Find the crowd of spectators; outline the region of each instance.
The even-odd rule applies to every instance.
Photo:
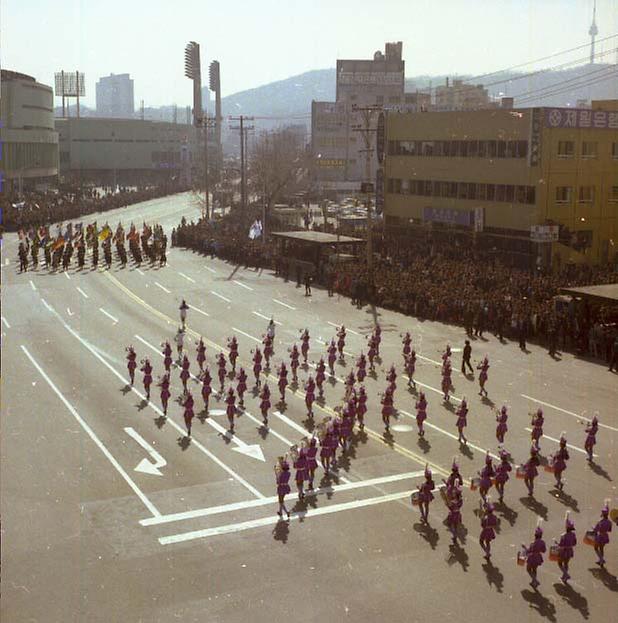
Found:
[[[81,189],[74,187],[67,187],[56,191],[23,193],[19,195],[0,195],[0,207],[2,211],[2,225],[5,231],[16,231],[20,229],[77,219],[93,213],[106,211],[159,197],[183,190],[166,187],[148,186],[140,188],[119,188],[114,193],[110,187],[106,189],[85,187]]]
[[[553,357],[566,350],[610,361],[617,343],[618,308],[558,297],[561,288],[598,284],[618,283],[618,275],[615,266],[568,265],[556,273],[517,269],[504,264],[496,254],[446,239],[429,244],[426,238],[398,237],[383,232],[376,235],[374,243],[375,258],[371,275],[364,257],[348,263],[327,263],[312,268],[313,277],[335,292],[348,296],[358,305],[368,302],[413,316],[463,326],[468,334],[482,338],[488,330],[500,338],[516,339],[523,351],[529,339],[546,346]],[[297,264],[290,257],[278,257],[275,243],[248,239],[247,233],[255,216],[249,213],[242,218],[236,213],[217,222],[182,223],[173,235],[172,244],[187,247],[220,257],[236,264],[274,269],[277,274],[301,280]]]

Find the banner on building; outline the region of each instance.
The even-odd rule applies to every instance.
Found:
[[[385,151],[385,115],[382,111],[378,116],[376,138],[376,143],[377,157],[379,164],[382,164],[383,162]]]
[[[541,153],[541,122],[542,124],[541,116],[541,108],[532,108],[531,123],[529,140],[528,163],[529,167],[534,167],[539,166]]]
[[[423,210],[423,220],[427,222],[436,222],[467,227],[471,227],[474,225],[475,211],[444,208],[424,207]]]
[[[379,167],[376,172],[375,197],[375,204],[377,214],[382,214],[384,206],[384,172],[382,167]]]
[[[530,229],[530,237],[533,242],[554,242],[559,240],[560,230],[560,226],[556,225],[533,225]]]
[[[476,207],[474,210],[474,232],[482,232],[484,229],[484,225],[485,207]]]

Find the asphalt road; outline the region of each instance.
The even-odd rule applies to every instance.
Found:
[[[7,235],[2,248],[2,428],[1,479],[2,527],[2,620],[7,622],[138,621],[351,621],[488,621],[493,620],[606,621],[618,602],[616,530],[606,551],[607,571],[598,571],[593,550],[582,543],[584,531],[595,524],[605,497],[618,507],[616,376],[602,366],[567,354],[555,361],[534,344],[523,354],[514,343],[501,344],[492,336],[473,342],[473,361],[489,355],[489,400],[480,400],[476,381],[459,374],[463,330],[432,322],[421,322],[383,309],[356,308],[316,287],[311,296],[265,271],[248,270],[179,249],[170,249],[168,266],[104,270],[50,274],[44,270],[18,274],[16,236]],[[370,396],[366,434],[356,432],[352,452],[341,460],[337,476],[302,505],[290,494],[287,505],[295,508],[290,522],[277,520],[273,463],[310,428],[301,391],[288,391],[286,410],[271,414],[269,429],[262,428],[257,399],[248,391],[245,412],[237,418],[236,437],[220,434],[227,426],[223,403],[214,392],[210,418],[194,419],[192,442],[185,441],[181,406],[170,399],[169,419],[162,421],[158,391],[145,403],[139,371],[134,391],[128,390],[124,348],[132,342],[140,358],[151,357],[157,378],[163,368],[158,346],[176,332],[180,299],[190,303],[188,321],[193,373],[197,370],[193,343],[203,334],[212,371],[216,354],[233,334],[239,339],[240,358],[251,378],[250,351],[261,338],[271,315],[278,322],[274,361],[278,364],[306,326],[311,334],[310,361],[316,361],[342,321],[349,330],[346,361],[328,383],[325,405],[316,409],[316,421],[331,413],[343,395],[342,380],[377,320],[383,328],[382,359],[376,378],[365,382]],[[409,499],[429,461],[439,482],[457,455],[466,479],[481,469],[486,448],[496,453],[494,406],[510,405],[509,429],[505,445],[519,463],[529,451],[529,414],[542,401],[546,418],[543,455],[553,452],[564,430],[572,447],[563,496],[553,489],[553,476],[542,471],[536,485],[536,503],[529,504],[522,481],[509,480],[491,564],[486,563],[479,545],[478,493],[466,489],[463,519],[467,534],[463,546],[454,549],[443,521],[447,512],[438,495],[430,508],[430,528],[423,527]],[[518,546],[530,542],[539,515],[544,517],[546,541],[561,535],[565,510],[572,510],[580,543],[576,549],[570,589],[562,585],[557,564],[546,561],[539,573],[539,592],[531,591],[526,572],[515,564]],[[401,332],[411,331],[418,358],[416,379],[429,401],[426,443],[419,442],[413,417],[415,396],[400,376],[395,401],[400,416],[385,437],[379,411],[379,393],[385,389],[384,371],[394,362],[401,373]],[[198,215],[187,194],[148,202],[99,217],[99,222],[159,221],[169,230],[184,215],[190,220]],[[469,401],[468,449],[459,448],[454,413],[441,402],[439,358],[448,341],[454,349],[454,406],[464,394]],[[583,450],[585,420],[597,410],[601,420],[594,467],[588,466]],[[174,372],[172,398],[179,395],[178,371]],[[200,389],[195,385],[196,406],[201,409]]]

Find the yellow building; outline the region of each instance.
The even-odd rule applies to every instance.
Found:
[[[615,259],[618,248],[618,100],[593,102],[592,109],[542,108],[388,114],[385,123],[384,212],[386,226],[414,226],[446,232],[475,233],[479,244],[491,245],[520,265],[559,266],[566,262],[587,262],[593,264]]]

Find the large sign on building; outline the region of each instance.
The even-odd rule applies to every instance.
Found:
[[[423,220],[429,222],[435,222],[470,227],[475,223],[475,212],[471,210],[462,210],[445,208],[423,207]]]
[[[404,81],[403,72],[367,72],[363,71],[355,72],[349,72],[343,71],[338,74],[337,78],[339,86],[402,86]]]
[[[548,128],[600,129],[613,129],[618,130],[618,112],[614,111],[593,110],[587,109],[551,108],[545,108],[544,126]]]

